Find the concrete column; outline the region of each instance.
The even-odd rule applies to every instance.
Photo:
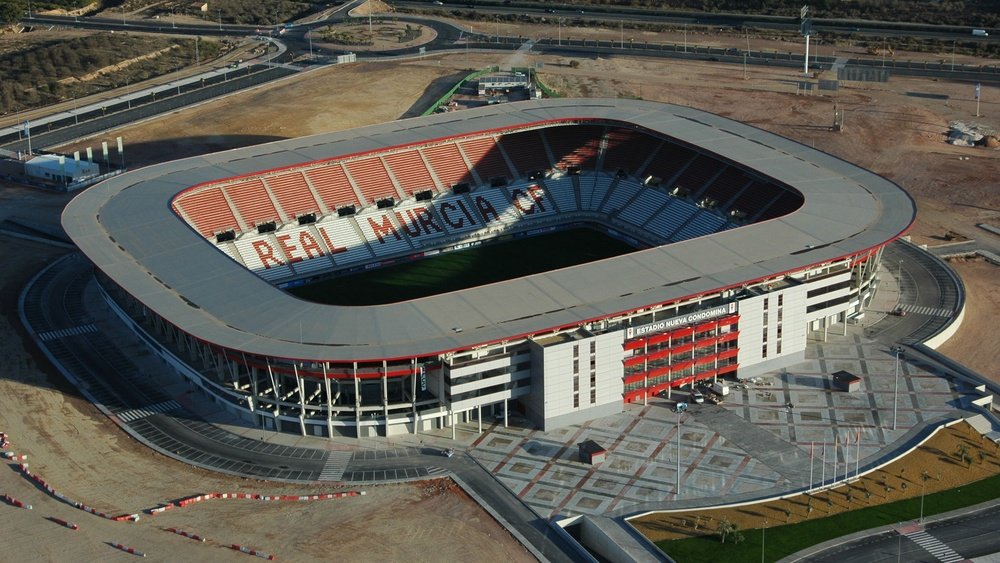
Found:
[[[324,385],[326,396],[327,418],[328,439],[333,439],[333,428],[332,419],[333,415],[332,410],[332,398],[330,381],[326,369],[326,362],[323,362],[322,366],[324,379]]]

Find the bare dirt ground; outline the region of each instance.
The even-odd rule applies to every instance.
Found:
[[[1000,222],[1000,195],[995,184],[1000,156],[996,151],[951,147],[943,142],[950,119],[975,120],[970,84],[894,78],[889,83],[854,85],[828,96],[795,94],[796,73],[793,69],[749,68],[746,81],[741,66],[625,58],[581,59],[579,68],[571,68],[568,58],[506,53],[461,54],[404,62],[354,64],[313,71],[286,81],[127,128],[62,149],[72,151],[123,135],[130,167],[135,168],[167,160],[278,139],[344,129],[401,118],[440,94],[470,68],[544,63],[542,80],[570,96],[632,96],[693,106],[741,120],[809,144],[890,177],[915,196],[920,210],[913,234],[918,242],[934,242],[946,229],[977,237],[976,222]],[[217,546],[239,542],[291,559],[400,560],[455,560],[467,557],[470,544],[483,560],[528,559],[527,553],[471,501],[452,491],[426,492],[424,484],[369,488],[366,497],[297,505],[264,505],[218,500],[131,524],[110,523],[55,502],[11,470],[0,472],[0,489],[35,505],[31,512],[0,504],[0,536],[6,549],[2,558],[47,560],[110,559],[116,555],[105,541],[132,542],[155,558],[216,559],[246,557]],[[303,488],[234,479],[196,470],[158,456],[130,441],[43,365],[17,324],[15,300],[26,279],[57,252],[37,244],[0,237],[0,257],[17,267],[0,269],[4,316],[0,320],[0,430],[10,432],[14,450],[31,454],[31,467],[70,497],[112,512],[130,512],[185,495],[218,490],[293,493]],[[990,329],[996,314],[995,267],[982,263],[959,266],[975,302],[961,330],[945,350],[967,363],[996,359],[1000,335]],[[4,206],[53,223],[66,198],[6,188]],[[983,86],[983,122],[998,127],[1000,88]],[[159,530],[174,525],[217,540],[206,546]],[[49,514],[78,521],[83,529],[73,533],[41,519]],[[835,103],[846,110],[846,130],[840,134],[829,131]],[[935,100],[915,93],[948,97]]]
[[[1000,470],[1000,448],[993,442],[984,438],[968,424],[960,424],[940,431],[926,443],[904,457],[850,484],[812,495],[801,495],[782,500],[734,508],[655,514],[632,520],[634,526],[654,542],[715,533],[719,521],[726,519],[738,525],[740,530],[760,528],[769,519],[771,526],[794,523],[836,514],[858,508],[883,504],[954,488],[997,474]],[[969,458],[963,462],[957,453],[960,444],[965,445]]]
[[[949,263],[961,276],[967,292],[967,304],[962,329],[960,333],[946,342],[938,350],[995,381],[1000,379],[1000,372],[997,367],[997,361],[1000,356],[1000,347],[987,336],[974,334],[973,330],[991,331],[986,327],[994,327],[1000,310],[1000,286],[997,282],[998,267],[983,260],[954,260]]]

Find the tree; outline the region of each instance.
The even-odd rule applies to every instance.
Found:
[[[14,23],[21,19],[25,13],[26,7],[26,2],[22,0],[8,0],[4,2],[0,2],[0,23],[5,25]]]
[[[957,446],[956,455],[962,462],[967,464],[967,468],[971,467],[972,457],[970,453],[968,445],[961,443]]]
[[[580,67],[580,63],[579,61],[574,59],[570,61],[569,66],[574,69],[578,68]]]
[[[737,526],[726,518],[723,518],[718,524],[717,531],[720,537],[721,543],[725,543],[727,536],[737,531]]]

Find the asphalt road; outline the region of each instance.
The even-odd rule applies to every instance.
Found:
[[[210,85],[217,77],[207,76],[208,87],[199,88],[195,85],[178,88],[177,95],[167,99],[155,100],[155,95],[148,98],[108,104],[99,111],[76,115],[48,125],[43,131],[33,130],[33,149],[44,149],[202,101],[223,96],[247,87],[287,75],[289,69],[255,68],[252,79],[233,80],[221,85]],[[642,43],[572,39],[540,38],[532,47],[535,52],[556,53],[566,56],[602,54],[613,55],[652,56],[740,64],[797,67],[802,64],[797,52],[751,52],[745,53],[736,49]],[[77,18],[66,16],[36,16],[23,23],[93,29],[193,35],[255,36],[268,29],[255,26],[173,24],[164,20],[119,20],[107,18]],[[1000,67],[954,66],[940,62],[932,64],[908,61],[889,61],[887,67],[890,73],[975,82],[1000,82]],[[455,49],[465,32],[449,23],[418,15],[398,14],[396,20],[417,23],[433,28],[436,38],[426,45],[371,52],[365,56],[384,57],[410,56],[422,53]],[[288,59],[311,50],[307,35],[310,30],[349,19],[344,9],[331,13],[327,18],[288,27],[280,39],[289,46]],[[514,50],[522,46],[524,37],[478,34],[465,48]],[[955,29],[938,26],[908,26],[906,34],[933,37],[957,33]],[[10,133],[0,139],[0,148],[12,151],[26,151],[29,142],[18,133]],[[745,22],[746,16],[723,16],[714,25],[736,26]],[[877,61],[861,59],[847,60],[845,66],[878,66]],[[827,56],[809,64],[818,68],[829,68],[835,61]],[[586,16],[613,20],[617,15],[611,12],[595,12]],[[510,15],[521,13],[511,8],[497,8],[495,13]],[[883,35],[892,33],[892,29],[875,27],[872,31]],[[765,23],[775,18],[763,17],[760,21]]]
[[[225,473],[294,482],[318,482],[333,454],[324,449],[286,446],[266,440],[267,432],[259,439],[237,435],[205,421],[179,404],[163,412],[135,414],[137,410],[148,410],[173,400],[159,388],[117,347],[113,336],[101,333],[85,304],[87,287],[93,280],[92,268],[81,255],[74,253],[43,272],[23,294],[22,317],[28,329],[39,336],[40,346],[87,398],[104,409],[122,428],[147,445],[168,456],[190,464]],[[549,561],[570,562],[579,559],[575,548],[469,456],[461,454],[448,459],[437,449],[398,448],[389,452],[382,450],[358,450],[343,459],[342,478],[351,483],[369,483],[439,476],[450,472],[459,477],[474,496]],[[74,334],[56,333],[75,328]]]
[[[961,280],[937,258],[908,243],[898,241],[887,246],[883,254],[883,263],[900,280],[901,290],[900,303],[904,305],[927,307],[944,311],[956,312],[961,308],[964,292],[959,292],[957,288],[961,286]],[[949,323],[951,316],[909,313],[905,316],[888,316],[875,325],[866,329],[866,336],[890,346],[899,343],[909,344],[927,339]]]
[[[940,563],[940,559],[910,539],[894,531],[890,531],[858,539],[815,553],[802,554],[802,560],[813,562],[846,563],[871,563],[883,561],[896,561]],[[970,559],[995,553],[1000,547],[1000,504],[986,509],[925,525],[925,531],[965,559]]]

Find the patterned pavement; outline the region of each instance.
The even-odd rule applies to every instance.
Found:
[[[694,405],[681,416],[673,412],[673,401],[656,398],[647,405],[627,405],[621,414],[545,433],[517,426],[491,425],[470,449],[471,454],[515,494],[543,516],[583,514],[600,515],[623,514],[658,503],[661,508],[680,507],[690,503],[713,504],[766,491],[804,487],[811,481],[816,486],[853,473],[885,454],[886,447],[920,424],[950,416],[961,406],[963,392],[941,374],[902,357],[896,395],[895,358],[884,345],[864,339],[859,328],[851,327],[847,336],[829,336],[827,342],[811,341],[804,362],[765,376],[732,391],[724,405]],[[592,438],[608,451],[605,461],[593,467],[577,460],[578,442]],[[851,393],[833,390],[831,373],[845,369],[861,378],[861,390]],[[680,490],[677,490],[678,418],[679,422]],[[896,404],[896,430],[892,429],[894,400]]]

